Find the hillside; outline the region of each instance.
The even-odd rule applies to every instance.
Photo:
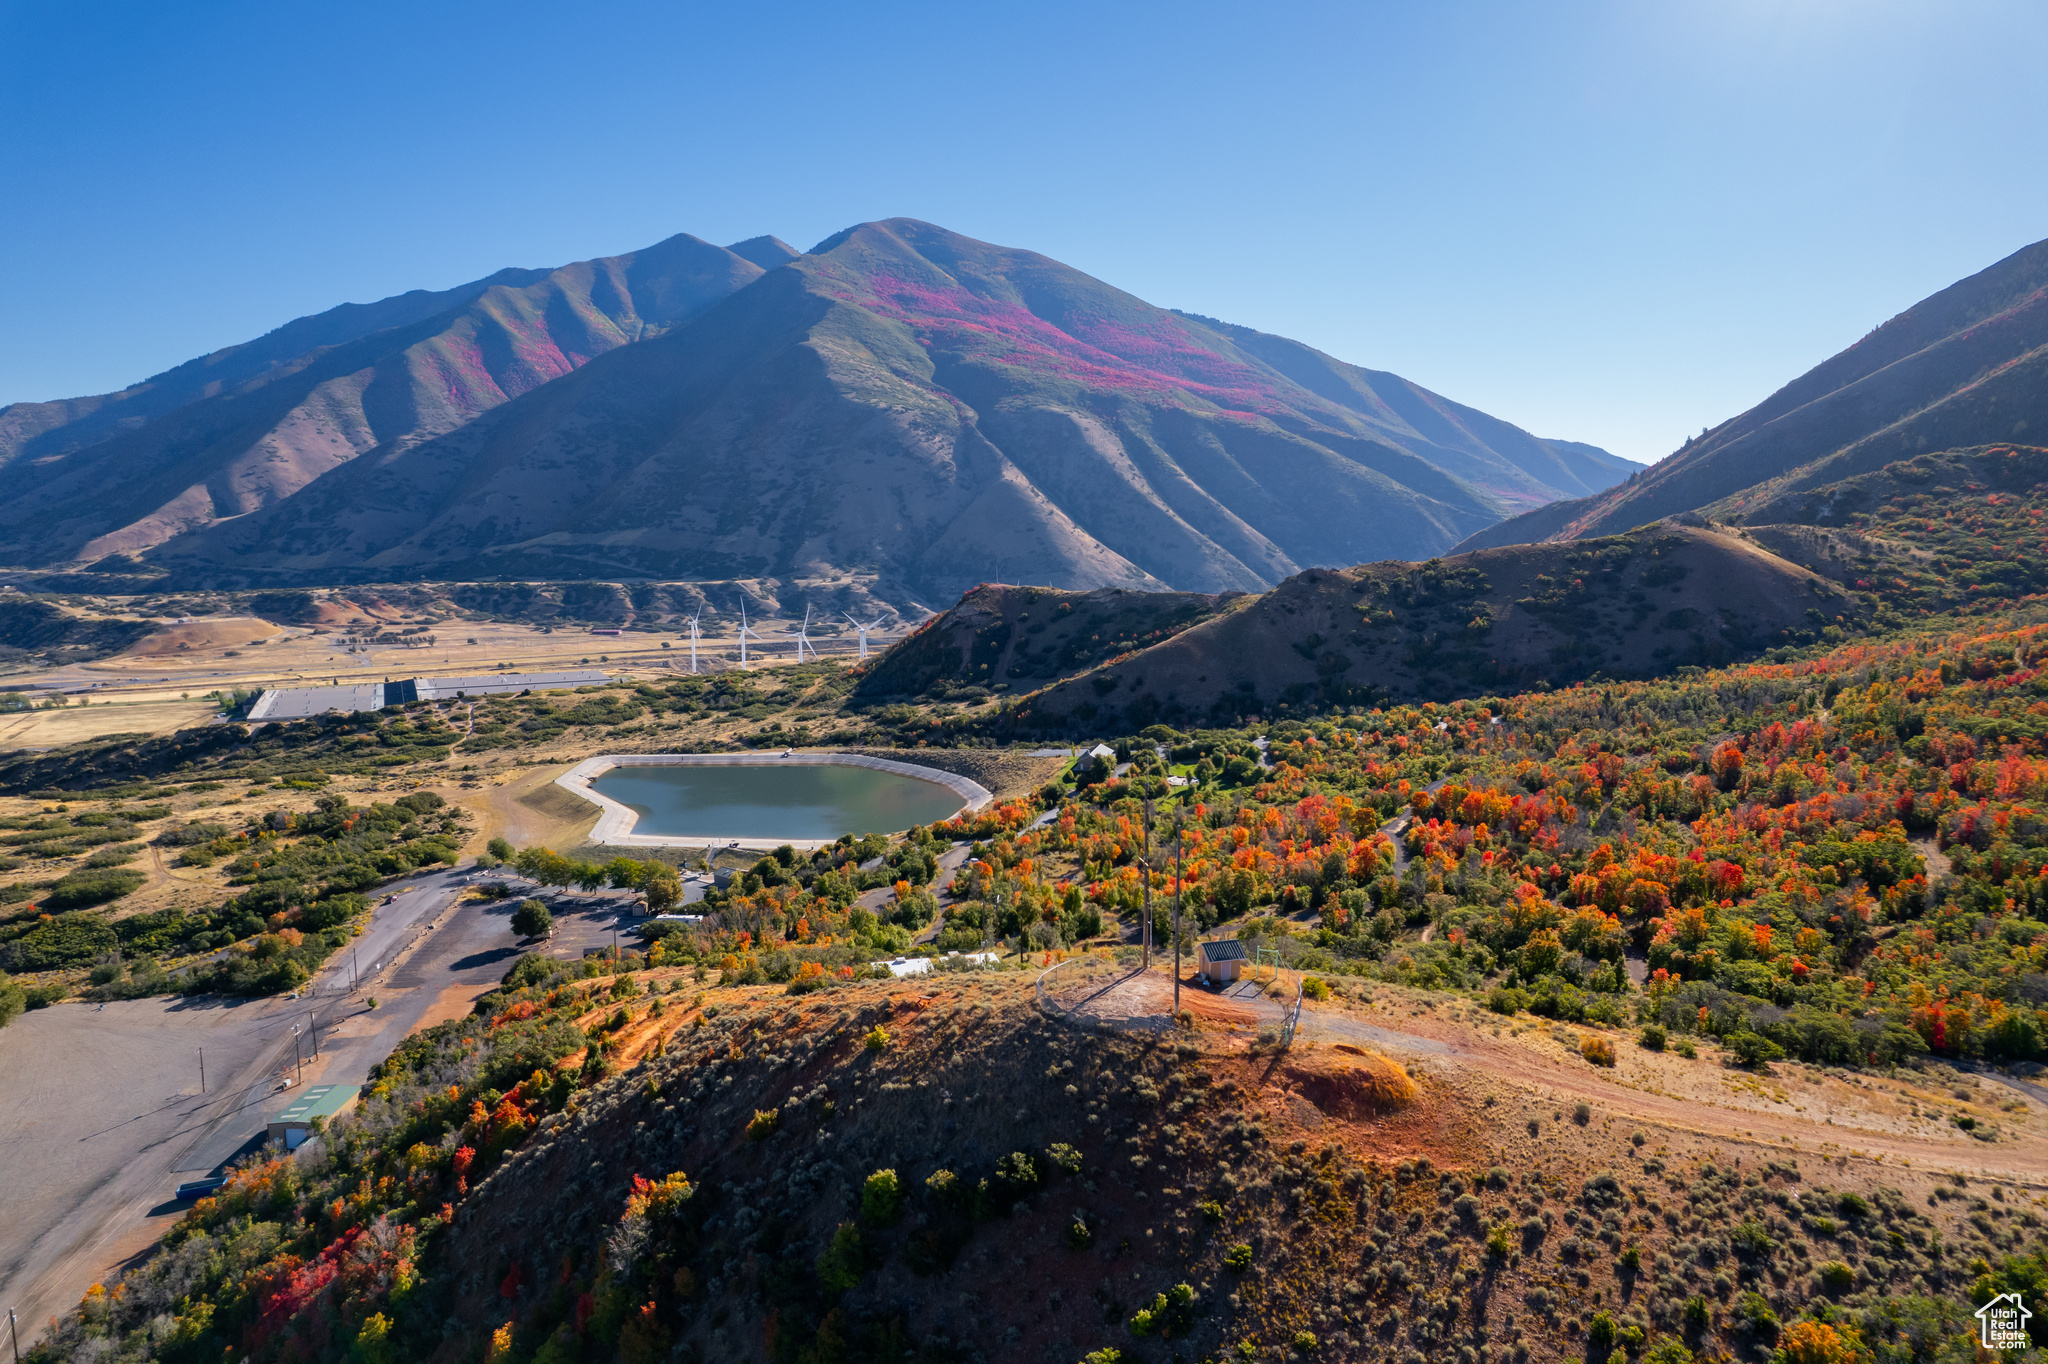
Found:
[[[2048,448],[1996,445],[1922,455],[1842,480],[1750,501],[1743,514],[1746,534],[1782,554],[1909,614],[1993,610],[2048,589],[2048,540],[2043,534],[2048,511]]]
[[[1565,545],[1513,546],[1417,562],[1384,562],[1301,574],[1247,605],[1103,668],[1031,696],[1024,715],[1133,731],[1151,722],[1217,721],[1279,709],[1372,703],[1387,698],[1436,700],[1568,683],[1597,675],[1621,677],[1661,674],[1686,665],[1712,666],[1776,645],[1797,642],[1866,613],[1866,607],[1834,583],[1765,551],[1738,533],[1668,522],[1630,534]]]
[[[1470,1341],[1526,1364],[1655,1351],[1657,1361],[1767,1353],[1778,1342],[1845,1360],[1864,1340],[1950,1346],[1968,1335],[1966,1254],[2026,1282],[2032,1219],[2004,1207],[2010,1176],[1990,1183],[1995,1205],[1932,1173],[1803,1153],[1670,1111],[1632,1121],[1635,1096],[1558,1047],[1590,1034],[1567,1028],[1504,1044],[1435,1017],[1401,1024],[1423,1080],[1359,1046],[1246,1047],[1248,1028],[1096,1035],[1033,1008],[1029,976],[938,976],[916,984],[842,986],[803,1002],[760,987],[706,989],[638,957],[611,971],[530,959],[474,1016],[412,1037],[382,1069],[364,1107],[300,1157],[255,1161],[197,1209],[118,1293],[89,1299],[26,1357],[51,1364],[87,1347],[124,1359],[154,1333],[171,1359],[626,1361],[664,1358],[956,1362],[1317,1357],[1413,1360]],[[1687,1088],[1701,1065],[1632,1056],[1629,1072]],[[1342,1037],[1347,1012],[1333,1007],[1322,1025]]]
[[[495,286],[450,311],[306,353],[275,372],[59,457],[0,468],[0,557],[42,566],[124,552],[172,575],[166,585],[257,588],[405,579],[762,578],[778,584],[851,572],[875,575],[874,596],[903,608],[953,598],[979,580],[1200,591],[1258,590],[1309,565],[1434,552],[1513,511],[1603,488],[1634,466],[1580,443],[1542,440],[1385,373],[1351,367],[1282,338],[1158,309],[1055,261],[901,219],[849,228],[802,256],[769,237],[722,249],[681,237],[640,256],[567,268],[523,287]],[[115,467],[125,472],[112,496],[93,497]],[[678,262],[657,271],[639,258],[665,254]]]
[[[1101,589],[1084,593],[986,583],[971,590],[954,606],[884,652],[862,676],[852,695],[860,701],[922,696],[945,698],[965,692],[977,700],[997,691],[1024,691],[1088,670],[1116,656],[1156,644],[1223,611],[1236,596]]]
[[[1930,450],[2014,440],[2048,429],[2048,241],[2036,243],[1916,304],[1749,410],[1717,426],[1629,482],[1590,497],[1558,502],[1470,536],[1458,549],[1610,534],[1681,512],[1700,511],[1723,517],[1746,513],[1752,504],[1840,480]]]
[[[358,457],[385,458],[458,427],[518,394],[538,388],[598,355],[682,323],[763,273],[753,262],[684,234],[633,254],[581,262],[552,271],[508,271],[457,290],[413,294],[299,320],[255,342],[195,361],[120,394],[56,404],[17,404],[0,412],[0,562],[47,564],[140,552],[199,529],[285,500]]]
[[[471,302],[493,287],[522,288],[544,278],[547,271],[512,268],[444,291],[415,290],[368,304],[344,304],[319,314],[294,320],[253,341],[221,349],[117,392],[48,402],[19,402],[0,409],[0,464],[62,456],[122,431],[133,430],[175,409],[279,373],[309,353],[345,344],[384,329],[409,326]]]

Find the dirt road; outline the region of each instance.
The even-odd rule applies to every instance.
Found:
[[[1561,1115],[1583,1101],[1592,1109],[1587,1120],[1653,1125],[1676,1137],[1955,1171],[2048,1188],[2048,1109],[2034,1085],[1988,1074],[1947,1074],[1935,1067],[1885,1076],[1780,1063],[1760,1074],[1722,1065],[1704,1045],[1698,1059],[1643,1049],[1632,1033],[1492,1015],[1462,1000],[1380,986],[1359,998],[1305,1004],[1297,1048],[1346,1043],[1384,1052],[1418,1074],[1430,1074],[1478,1092],[1509,1088],[1537,1098]],[[1168,1017],[1172,983],[1163,970],[1092,976],[1056,986],[1054,1003],[1085,1018],[1125,1028]],[[1184,984],[1182,998],[1203,1033],[1226,1045],[1244,1045],[1259,1028],[1276,1026],[1287,1011],[1279,1000],[1238,987],[1225,997]],[[1617,1062],[1611,1069],[1590,1064],[1578,1053],[1578,1038],[1599,1035],[1613,1043]],[[1974,1117],[1980,1131],[1996,1127],[1997,1140],[1981,1141],[1951,1121],[1959,1113]]]

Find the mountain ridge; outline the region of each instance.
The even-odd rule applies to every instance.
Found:
[[[1723,422],[1627,483],[1584,498],[1553,503],[1473,534],[1458,546],[1460,550],[1607,534],[1683,512],[1736,517],[1753,503],[1875,470],[1923,452],[2013,440],[2048,429],[2048,240],[2032,244],[1920,301],[1736,417]]]
[[[1287,339],[1158,308],[1038,253],[980,242],[913,219],[846,228],[806,254],[765,235],[722,248],[682,235],[647,251],[564,267],[522,286],[492,285],[444,312],[296,357],[290,366],[63,457],[0,471],[0,557],[42,564],[136,554],[188,585],[290,586],[371,578],[779,577],[874,573],[889,600],[950,599],[976,581],[1019,580],[1078,590],[1115,586],[1212,592],[1262,589],[1308,565],[1435,553],[1513,510],[1603,485],[1631,465],[1592,447],[1545,440],[1390,374],[1348,365]],[[696,262],[638,282],[634,263],[666,247]]]

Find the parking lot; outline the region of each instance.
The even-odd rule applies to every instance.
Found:
[[[267,1117],[290,1100],[282,1081],[358,1084],[415,1027],[467,1014],[475,998],[495,985],[521,950],[507,922],[519,896],[492,903],[460,900],[473,875],[464,870],[426,874],[388,888],[365,933],[335,956],[302,997],[239,1001],[210,996],[62,1005],[22,1015],[0,1035],[0,1168],[6,1171],[6,1215],[0,1218],[0,1308],[15,1307],[26,1337],[132,1256],[145,1253],[182,1208],[170,1200],[176,1183],[214,1171],[239,1152],[256,1149]],[[618,892],[548,894],[557,926],[544,951],[569,960],[612,943],[612,927],[630,898]],[[202,1047],[207,1086],[199,1087]]]

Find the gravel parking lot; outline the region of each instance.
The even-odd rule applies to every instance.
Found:
[[[305,998],[235,1001],[211,997],[61,1005],[25,1014],[0,1034],[0,1169],[5,1172],[5,1215],[0,1217],[0,1308],[15,1307],[27,1337],[131,1257],[146,1254],[183,1206],[171,1201],[176,1183],[202,1175],[259,1141],[266,1119],[288,1101],[278,1086],[288,1072],[310,1083],[358,1083],[416,1026],[466,1014],[473,1000],[496,984],[521,950],[507,922],[518,897],[490,904],[459,900],[473,874],[463,869],[410,878],[350,950],[339,952]],[[616,893],[549,895],[557,929],[543,951],[573,960],[590,947],[607,946],[626,897]],[[303,1070],[294,1065],[293,1024],[299,1024]],[[199,1049],[205,1050],[207,1092],[200,1092]],[[348,994],[352,968],[361,970],[361,989]],[[313,1055],[312,1025],[317,1019],[320,1049]]]

